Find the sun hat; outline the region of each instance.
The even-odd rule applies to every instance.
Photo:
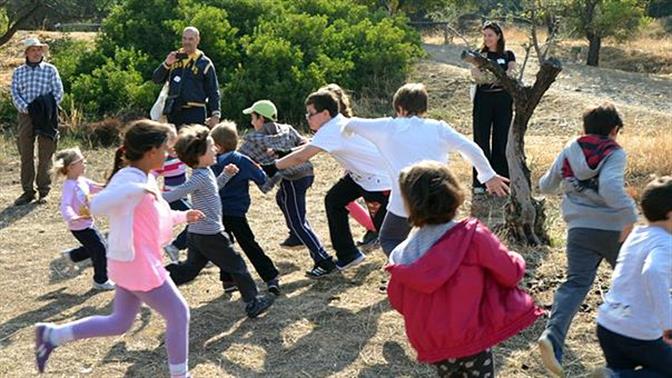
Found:
[[[24,53],[28,48],[33,47],[42,47],[45,52],[48,50],[48,46],[46,43],[42,43],[37,37],[30,37],[23,40],[24,49]]]
[[[256,113],[268,119],[275,121],[277,120],[277,109],[275,105],[271,101],[267,100],[260,100],[255,102],[252,106],[243,110],[243,114],[247,114]]]

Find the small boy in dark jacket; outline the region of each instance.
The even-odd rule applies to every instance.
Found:
[[[238,173],[229,180],[224,187],[219,190],[222,206],[222,217],[225,230],[234,237],[240,247],[245,253],[259,275],[266,284],[269,291],[276,295],[280,295],[279,273],[273,262],[258,244],[246,218],[251,202],[249,191],[249,181],[254,182],[264,194],[272,189],[273,185],[281,177],[276,175],[277,179],[269,179],[261,167],[248,157],[236,151],[238,136],[235,122],[225,121],[214,127],[210,132],[218,151],[215,164],[210,167],[217,177],[228,164],[235,164],[239,169]]]

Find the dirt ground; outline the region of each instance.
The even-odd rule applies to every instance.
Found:
[[[252,187],[253,199],[249,219],[259,241],[280,268],[283,294],[266,315],[253,321],[245,318],[239,295],[224,298],[215,268],[207,268],[195,282],[180,288],[191,308],[189,365],[195,377],[250,376],[289,377],[406,377],[433,376],[433,368],[417,363],[405,336],[403,322],[378,289],[385,260],[381,250],[370,251],[364,263],[348,271],[317,280],[307,279],[303,272],[312,266],[306,250],[282,250],[278,245],[286,236],[286,227],[272,195],[264,196]],[[22,377],[36,374],[33,360],[34,323],[43,321],[64,322],[111,311],[112,293],[91,291],[92,268],[84,266],[75,271],[67,270],[58,257],[61,250],[77,245],[58,214],[60,182],[56,184],[48,204],[12,207],[11,202],[20,194],[18,157],[12,139],[0,139],[0,288],[0,355],[0,377]],[[568,65],[542,102],[531,124],[527,141],[528,160],[535,182],[565,142],[578,133],[581,108],[606,98],[615,102],[626,118],[626,131],[620,140],[628,151],[632,150],[629,163],[639,168],[627,176],[633,188],[638,189],[650,174],[671,174],[672,164],[665,156],[672,144],[672,114],[661,93],[669,95],[670,79]],[[49,362],[47,376],[143,377],[168,376],[164,343],[164,324],[160,316],[143,308],[131,330],[123,336],[81,341],[57,348]],[[460,46],[426,46],[431,57],[418,63],[410,79],[425,82],[430,90],[430,116],[450,121],[459,130],[469,134],[471,122],[467,70],[458,59]],[[523,284],[543,307],[549,308],[554,290],[564,278],[564,225],[559,214],[559,196],[547,197],[548,227],[554,244],[549,247],[529,248],[510,245],[524,256],[529,266]],[[565,365],[569,377],[584,377],[604,363],[595,335],[595,310],[609,284],[609,270],[602,266],[593,290],[577,316],[568,337]],[[499,377],[545,377],[534,343],[545,323],[541,319],[534,326],[495,348],[497,372]],[[316,160],[316,181],[308,196],[309,221],[330,250],[323,200],[325,193],[343,172],[331,158],[320,155]],[[112,152],[108,149],[87,150],[88,177],[101,180],[111,165]],[[482,220],[495,225],[501,218],[502,200],[489,200]],[[454,157],[451,164],[464,184],[470,182],[470,169],[460,157]],[[361,237],[365,230],[353,223],[354,236]],[[462,217],[470,211],[470,198],[462,209]]]

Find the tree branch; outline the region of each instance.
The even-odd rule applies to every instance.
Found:
[[[30,8],[26,9],[23,14],[17,17],[14,21],[8,28],[0,37],[0,46],[6,44],[13,36],[27,19],[42,6],[41,2],[37,1],[33,1]]]
[[[542,62],[539,71],[537,72],[536,79],[531,89],[529,101],[536,104],[554,81],[562,69],[562,64],[557,58],[550,58]]]
[[[489,71],[494,74],[497,79],[499,84],[510,94],[514,97],[522,93],[524,88],[521,82],[507,75],[507,73],[498,65],[477,53],[473,51],[464,50],[461,55],[461,59],[478,67]]]
[[[525,56],[519,72],[518,80],[522,82],[523,77],[530,54],[530,51],[532,47],[532,45],[528,43],[529,44],[522,45],[525,50]]]

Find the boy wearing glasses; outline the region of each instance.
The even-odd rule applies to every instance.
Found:
[[[543,363],[549,371],[559,376],[564,374],[561,364],[565,338],[574,317],[592,286],[598,267],[605,258],[612,268],[615,266],[620,246],[632,229],[637,217],[636,207],[632,198],[626,193],[624,179],[626,163],[626,153],[616,141],[617,136],[623,125],[621,118],[613,104],[606,103],[587,110],[583,115],[584,135],[570,142],[557,157],[551,167],[539,181],[540,192],[553,193],[560,187],[563,193],[562,210],[563,219],[567,224],[567,278],[556,291],[549,321],[538,342]]]
[[[306,116],[309,126],[315,133],[311,141],[294,152],[276,161],[275,166],[279,169],[285,169],[309,161],[310,158],[323,151],[329,153],[348,173],[329,189],[325,198],[325,205],[332,245],[336,252],[337,258],[336,266],[342,271],[361,262],[366,256],[355,246],[349,226],[347,204],[360,197],[370,202],[380,204],[380,207],[373,218],[375,228],[379,230],[385,217],[391,183],[390,178],[380,164],[383,160],[375,145],[358,135],[346,137],[341,134],[341,129],[349,120],[339,112],[339,102],[331,92],[323,90],[309,94],[305,102],[307,111]]]
[[[289,237],[280,245],[284,247],[296,247],[304,245],[309,249],[310,255],[314,262],[314,267],[305,273],[309,276],[316,278],[329,274],[336,269],[336,265],[312,229],[306,217],[306,192],[312,186],[314,179],[313,165],[307,161],[292,167],[278,171],[273,165],[274,159],[268,152],[270,150],[287,152],[307,143],[307,139],[302,136],[290,125],[277,123],[277,110],[274,104],[268,100],[261,100],[256,102],[242,113],[251,115],[251,123],[254,129],[243,137],[243,142],[238,151],[258,162],[270,177],[280,173],[282,178],[276,196],[276,200],[285,218],[289,231]]]

